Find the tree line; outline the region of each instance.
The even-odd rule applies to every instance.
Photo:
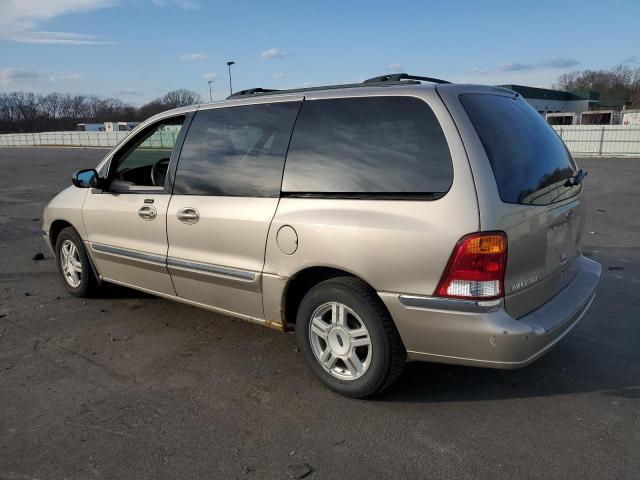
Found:
[[[78,123],[101,123],[107,121],[142,121],[151,116],[169,109],[200,103],[202,99],[199,93],[183,89],[168,92],[163,96],[139,107],[135,107],[113,98],[55,93],[44,95],[22,92],[0,93],[0,133],[30,132],[75,130]],[[609,69],[576,71],[562,74],[553,87],[565,91],[590,89],[600,92],[600,99],[623,101],[631,108],[640,108],[640,67],[631,67],[627,65],[619,65]]]
[[[0,93],[0,133],[13,133],[76,130],[78,123],[101,123],[107,121],[143,121],[151,116],[166,110],[203,102],[199,93],[183,89],[168,92],[163,96],[139,107],[134,107],[114,98],[102,98],[91,96],[52,93],[45,95],[22,92]]]
[[[593,70],[587,70],[564,73],[558,79],[554,87],[566,91],[572,91],[588,89],[594,90],[600,92],[600,100],[612,100],[624,102],[629,108],[640,108],[640,67],[633,67],[622,64],[609,69]]]

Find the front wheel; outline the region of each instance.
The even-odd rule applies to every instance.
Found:
[[[322,282],[312,288],[304,297],[297,314],[296,327],[297,340],[312,370],[321,381],[340,394],[357,398],[363,398],[375,395],[393,383],[404,367],[406,352],[393,322],[377,294],[365,283],[353,277],[339,277]]]
[[[88,256],[81,239],[77,232],[71,227],[67,227],[60,232],[56,240],[56,245],[55,250],[58,270],[62,278],[65,288],[72,294],[79,297],[86,297],[91,295],[97,288],[97,282],[92,269]]]

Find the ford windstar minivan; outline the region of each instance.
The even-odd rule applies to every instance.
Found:
[[[586,172],[579,170],[561,139],[519,94],[502,88],[453,84],[432,78],[395,73],[356,84],[283,91],[255,89],[235,93],[225,101],[167,111],[140,124],[94,168],[74,173],[72,185],[54,198],[44,211],[44,237],[54,252],[63,283],[71,295],[88,296],[107,281],[282,330],[295,329],[300,348],[315,375],[330,388],[350,397],[369,397],[381,391],[399,376],[407,359],[497,368],[523,367],[544,354],[574,327],[592,304],[601,266],[581,254],[585,209],[582,188]]]

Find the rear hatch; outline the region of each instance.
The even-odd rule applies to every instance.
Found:
[[[510,315],[518,318],[536,309],[558,293],[575,276],[578,264],[575,260],[581,255],[581,242],[584,220],[584,206],[580,195],[581,184],[573,185],[577,172],[576,164],[561,139],[539,114],[520,95],[470,94],[460,94],[460,100],[479,137],[490,164],[501,202],[495,206],[495,224],[482,226],[483,231],[487,228],[506,231],[508,239],[508,257],[505,278],[505,308]]]

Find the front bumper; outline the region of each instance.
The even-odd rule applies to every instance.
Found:
[[[55,252],[49,235],[50,229],[49,225],[43,225],[42,230],[42,236],[44,241],[52,254],[55,258]]]
[[[410,359],[496,368],[517,368],[527,365],[545,353],[577,324],[589,307],[594,297],[601,271],[600,264],[581,256],[578,272],[572,281],[552,299],[534,311],[518,319],[512,318],[503,308],[502,302],[476,302],[452,300],[384,292],[378,292],[393,317]]]

